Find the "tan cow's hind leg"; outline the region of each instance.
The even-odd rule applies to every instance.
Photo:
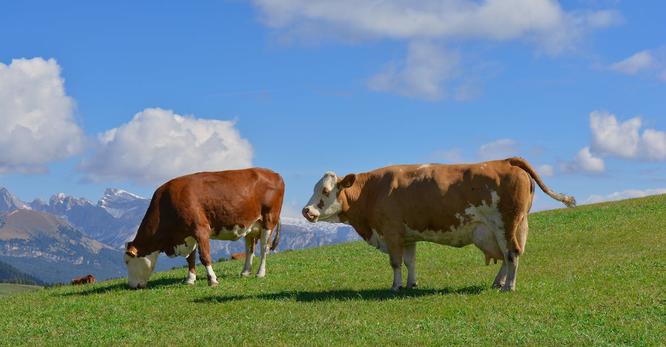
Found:
[[[245,262],[243,271],[241,272],[241,276],[246,277],[250,276],[251,272],[254,254],[256,239],[249,235],[245,237]]]
[[[413,288],[417,287],[416,272],[415,268],[416,266],[416,242],[412,243],[409,243],[404,246],[403,256],[404,260],[404,264],[406,265],[408,272],[407,284],[407,288]]]
[[[506,281],[507,273],[507,262],[503,261],[499,271],[493,283],[492,288],[502,288],[504,285]]]
[[[500,291],[514,291],[515,287],[520,254],[510,246],[504,256],[504,265],[506,268],[506,281]],[[513,225],[515,229],[515,236],[520,244],[521,248],[524,249],[527,235],[527,215],[522,215],[516,218],[519,221]]]
[[[260,265],[256,275],[256,277],[261,278],[265,277],[266,273],[266,257],[268,253],[269,246],[269,238],[271,231],[270,229],[262,229],[261,233],[260,242]]]
[[[185,281],[185,284],[192,285],[195,283],[196,279],[196,269],[195,264],[196,266],[196,250],[193,250],[187,258],[188,268],[188,275]]]

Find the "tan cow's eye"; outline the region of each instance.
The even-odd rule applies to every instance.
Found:
[[[330,192],[331,191],[327,188],[324,188],[322,192],[325,196],[329,196]]]

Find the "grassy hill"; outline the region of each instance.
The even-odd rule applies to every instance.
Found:
[[[423,243],[418,245],[417,264],[420,288],[395,294],[389,292],[392,276],[386,256],[361,242],[277,254],[269,258],[268,278],[262,280],[240,278],[241,262],[216,263],[215,268],[221,280],[218,288],[207,288],[205,279],[192,288],[180,284],[187,270],[181,269],[154,275],[147,290],[128,291],[122,279],[83,287],[66,286],[0,298],[0,342],[9,345],[118,344],[187,345],[513,345],[663,345],[666,341],[666,195],[647,198],[533,214],[526,253],[521,259],[516,293],[501,293],[489,288],[499,265],[485,266],[482,253],[472,246],[460,249]],[[199,268],[199,277],[206,274]]]
[[[21,284],[11,283],[0,283],[0,297],[21,293],[37,290],[42,288],[41,286]]]

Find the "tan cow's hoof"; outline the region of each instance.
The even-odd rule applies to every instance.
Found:
[[[502,292],[511,292],[515,291],[515,288],[507,286],[503,286],[500,290]]]
[[[240,276],[243,277],[250,277],[251,273],[250,271],[244,271],[240,273]]]
[[[397,286],[399,287],[392,287],[391,290],[392,292],[396,293],[400,292],[403,287],[401,286]]]
[[[256,276],[258,278],[265,278],[266,274],[265,272],[263,273],[257,273]]]
[[[407,287],[409,289],[414,289],[418,287],[418,284],[416,283],[412,283],[414,284],[408,284]]]
[[[211,287],[216,287],[220,284],[219,283],[218,281],[210,281],[209,279],[208,285]]]

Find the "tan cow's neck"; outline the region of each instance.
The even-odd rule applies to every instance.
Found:
[[[367,226],[366,218],[367,216],[363,213],[365,204],[366,197],[364,193],[364,190],[371,177],[368,173],[356,174],[356,178],[352,186],[343,190],[339,197],[341,197],[342,211],[339,216],[341,222],[352,225],[356,230],[364,239],[368,239],[370,237],[371,231]]]

